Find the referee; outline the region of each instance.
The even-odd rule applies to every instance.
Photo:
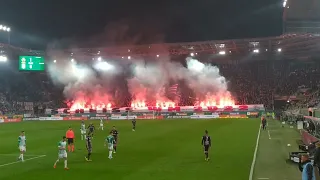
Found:
[[[75,136],[74,132],[70,126],[67,132],[66,131],[66,136],[68,144],[68,151],[71,152],[71,151],[74,152],[74,140]]]

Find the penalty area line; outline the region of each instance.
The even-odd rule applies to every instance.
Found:
[[[260,125],[259,124],[259,129],[257,137],[256,144],[255,148],[252,162],[249,176],[249,180],[252,180],[253,178],[254,169],[256,161],[257,153],[259,144],[261,129]]]
[[[20,163],[24,163],[20,161],[16,161],[14,162],[3,164],[1,164],[0,167],[2,167],[15,164]],[[41,155],[39,156],[38,156],[24,160],[25,161],[23,162],[28,161],[40,158],[47,156],[45,155]]]
[[[269,129],[268,132],[269,140],[271,140],[271,137]]]

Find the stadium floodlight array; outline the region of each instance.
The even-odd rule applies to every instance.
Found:
[[[0,30],[8,32],[12,31],[11,30],[11,28],[7,26],[3,25],[0,25]]]
[[[259,53],[259,49],[255,49],[254,48],[253,53]]]

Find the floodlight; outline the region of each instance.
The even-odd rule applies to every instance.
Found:
[[[225,55],[227,53],[224,51],[219,51],[219,55]]]
[[[97,60],[100,61],[103,59],[100,57],[98,57]]]
[[[58,62],[56,61],[58,60],[53,60],[54,63]]]
[[[7,28],[7,31],[10,32],[11,30],[11,28]]]
[[[280,48],[279,47],[277,51],[280,52],[283,50]]]
[[[94,67],[95,69],[105,71],[110,70],[114,68],[114,66],[106,62],[99,62],[95,64]]]
[[[157,55],[155,56],[159,57],[159,55]]]
[[[1,55],[0,58],[0,62],[6,62],[7,60],[7,56],[3,55]]]
[[[2,29],[5,31],[7,31],[7,27],[5,26],[4,25]]]
[[[0,30],[4,29],[3,28],[3,25],[0,25]]]
[[[255,53],[259,53],[259,49],[254,49],[253,52]]]
[[[131,56],[128,56],[128,59],[131,59]]]
[[[194,54],[195,53],[190,53],[190,57],[191,55],[193,58]]]
[[[74,59],[71,59],[71,62],[74,62]]]

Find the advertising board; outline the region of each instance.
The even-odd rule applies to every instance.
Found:
[[[82,120],[88,120],[88,117],[76,117],[70,116],[68,117],[63,117],[63,120],[73,120],[77,121]]]
[[[109,119],[114,120],[120,120],[133,119],[137,119],[137,116],[111,116],[111,118]]]
[[[99,120],[101,119],[106,120],[110,118],[106,117],[91,117],[88,119],[93,120]]]
[[[53,120],[51,121],[58,120],[63,120],[63,117],[39,117],[39,120],[42,121],[50,121]]]
[[[23,118],[23,121],[36,121],[40,119],[38,118],[34,118],[30,117],[28,118]]]
[[[214,114],[210,115],[191,115],[190,118],[193,119],[210,119],[219,118],[219,115],[217,114]]]

